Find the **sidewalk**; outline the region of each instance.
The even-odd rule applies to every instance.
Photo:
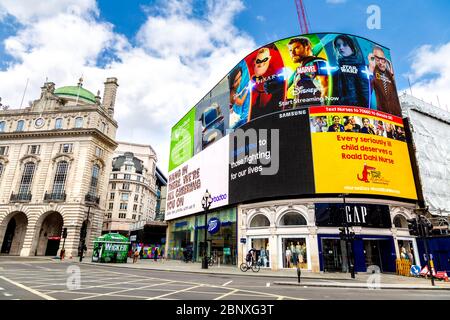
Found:
[[[201,263],[187,263],[176,260],[158,260],[158,262],[148,259],[143,259],[134,264],[132,263],[132,259],[128,259],[128,263],[112,264],[104,263],[100,264],[91,262],[89,257],[84,259],[83,264],[120,268],[151,270],[157,270],[174,272],[214,274],[241,276],[267,277],[278,278],[272,283],[276,285],[285,285],[321,287],[360,288],[364,289],[375,288],[385,289],[438,290],[450,290],[450,282],[444,282],[439,280],[435,280],[435,287],[431,286],[430,279],[400,276],[393,274],[379,274],[357,273],[355,279],[352,279],[349,273],[318,273],[307,271],[301,271],[301,282],[299,285],[296,269],[285,269],[274,271],[269,269],[261,268],[259,272],[253,272],[249,270],[245,272],[240,271],[239,266],[217,265],[202,270]],[[378,287],[374,283],[379,283]]]

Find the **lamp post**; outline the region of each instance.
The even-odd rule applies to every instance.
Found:
[[[339,228],[340,232],[341,239],[345,240],[345,246],[347,254],[347,258],[349,270],[351,274],[351,278],[355,279],[354,257],[354,253],[352,249],[352,243],[355,236],[354,232],[350,231],[350,227],[348,222],[347,221],[345,212],[346,208],[346,205],[345,196],[348,196],[348,194],[341,194],[340,197],[342,197],[344,206],[343,208],[342,221],[343,227]],[[352,251],[352,253],[350,256],[350,250]],[[349,248],[349,243],[350,245],[350,249]]]
[[[202,206],[205,212],[205,218],[204,239],[204,254],[202,262],[202,269],[208,269],[207,248],[207,228],[208,230],[207,221],[207,214],[210,207],[212,203],[212,198],[207,189],[202,199]]]
[[[85,242],[87,234],[87,229],[89,221],[90,210],[90,206],[88,206],[87,219],[85,220],[86,222],[86,227],[87,228],[83,229],[83,223],[82,226],[80,243],[80,257],[79,262],[82,262],[84,252]]]

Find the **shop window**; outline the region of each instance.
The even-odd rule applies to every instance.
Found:
[[[256,227],[268,227],[270,226],[270,222],[268,218],[265,216],[261,214],[258,214],[251,220],[250,225],[251,228]]]
[[[255,239],[251,239],[251,247],[256,250],[256,260],[258,264],[262,267],[265,267],[269,268],[270,266],[270,256],[269,243],[269,239],[267,238],[253,238]]]
[[[307,269],[307,255],[306,238],[283,238],[282,241],[283,268],[296,268],[298,263],[301,269]]]
[[[284,214],[280,221],[280,225],[285,226],[290,226],[307,225],[306,219],[300,214],[295,212],[291,212]]]

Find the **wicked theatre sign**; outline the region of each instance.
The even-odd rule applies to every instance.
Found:
[[[376,228],[391,228],[391,222],[389,210],[389,207],[385,205],[363,204],[339,204],[322,203],[320,204],[315,204],[315,208],[316,226],[326,226],[335,227],[342,226],[345,221],[350,226],[358,226]]]

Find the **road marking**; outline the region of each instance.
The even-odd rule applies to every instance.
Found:
[[[266,285],[266,287],[270,287],[270,282],[267,282]]]
[[[77,300],[81,300],[94,298],[107,296],[114,295],[120,293],[131,291],[146,290],[144,289],[149,288],[161,285],[165,285],[169,283],[170,282],[166,282],[162,283],[154,284],[136,288],[130,288],[122,290],[110,292],[109,293],[97,294],[86,297],[84,297],[76,299]],[[174,281],[169,281],[172,282],[176,282]]]
[[[0,276],[0,279],[2,279],[14,285],[30,292],[38,296],[47,300],[56,300],[56,299],[45,294],[39,292],[33,289],[16,282],[7,278],[3,276]]]
[[[240,290],[236,289],[234,290],[229,292],[225,294],[214,299],[212,300],[219,300],[230,295],[234,294]]]
[[[1,287],[0,286],[0,291],[5,289]]]
[[[234,282],[232,280],[227,282],[223,284],[221,285],[224,286],[225,286],[231,283],[232,282]]]
[[[4,296],[9,297],[13,296],[13,295],[8,293],[4,293]]]
[[[192,289],[204,286],[205,285],[202,284],[198,285],[191,287],[176,291],[166,294],[154,297],[149,298],[146,300],[152,300],[157,299],[171,295],[183,292],[188,291]]]

